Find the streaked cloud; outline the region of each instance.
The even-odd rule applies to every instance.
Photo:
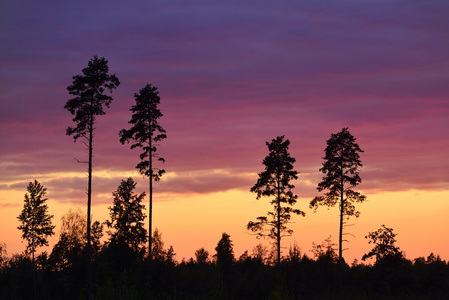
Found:
[[[445,1],[328,1],[325,6],[315,1],[245,2],[230,1],[218,3],[209,2],[153,1],[151,5],[139,2],[109,2],[106,10],[100,2],[78,1],[76,5],[68,2],[48,1],[44,4],[9,2],[2,5],[1,20],[0,84],[2,107],[0,114],[0,157],[1,189],[26,189],[27,182],[36,179],[46,183],[50,194],[63,202],[85,202],[85,165],[76,163],[75,159],[84,160],[87,155],[84,145],[65,136],[65,129],[71,124],[71,115],[62,108],[69,97],[66,88],[94,54],[107,57],[111,73],[116,73],[122,84],[113,94],[114,101],[105,116],[98,117],[94,149],[94,185],[100,201],[105,201],[126,174],[137,174],[138,151],[118,143],[118,130],[127,127],[134,93],[148,83],[158,86],[161,95],[162,125],[167,131],[168,137],[158,150],[166,160],[167,175],[157,187],[165,196],[186,193],[209,193],[234,189],[247,190],[254,184],[254,175],[262,170],[262,159],[268,153],[264,142],[283,134],[291,141],[291,153],[301,174],[296,186],[300,197],[312,197],[317,193],[314,186],[322,178],[319,172],[326,140],[346,125],[364,150],[361,188],[369,192],[413,190],[449,190],[449,161],[446,154],[449,144],[448,58],[449,4]],[[144,178],[140,177],[138,189],[145,190]]]

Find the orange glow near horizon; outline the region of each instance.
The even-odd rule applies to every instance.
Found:
[[[250,255],[254,246],[262,242],[269,247],[267,240],[258,240],[246,230],[247,222],[265,214],[270,208],[268,199],[256,200],[254,193],[232,190],[222,193],[179,195],[169,201],[158,201],[154,202],[153,228],[158,228],[167,249],[172,244],[179,260],[193,258],[195,250],[204,247],[212,255],[222,232],[228,233],[233,241],[235,254],[237,258],[247,249]],[[397,235],[397,244],[409,260],[422,256],[427,256],[432,252],[440,255],[442,259],[449,260],[449,218],[445,215],[449,209],[449,192],[405,191],[368,195],[368,201],[357,206],[361,213],[361,217],[350,219],[348,223],[355,225],[348,228],[348,232],[356,237],[346,236],[349,242],[344,245],[348,250],[343,253],[347,263],[351,263],[355,258],[360,262],[362,255],[370,250],[371,246],[364,237],[371,231],[378,229],[383,224],[392,228]],[[296,207],[306,212],[306,217],[293,216],[290,226],[294,231],[293,236],[282,239],[283,253],[287,254],[289,246],[296,242],[304,253],[311,256],[312,243],[319,244],[331,235],[333,243],[338,244],[338,212],[336,207],[332,208],[320,207],[316,213],[307,207],[310,200],[300,197]],[[14,199],[15,205],[3,207],[0,214],[1,242],[6,243],[8,256],[21,252],[26,248],[20,237],[22,233],[16,228],[19,224],[17,218],[22,208],[24,192],[11,192],[1,195],[3,199]],[[49,252],[58,239],[60,219],[71,208],[79,207],[85,212],[85,206],[66,203],[62,204],[52,200],[49,195],[48,205],[50,213],[54,215],[55,235],[49,239],[50,246],[39,248],[38,252],[45,251]],[[107,208],[111,203],[92,206],[93,219],[102,222],[109,217]],[[168,198],[168,196],[155,194],[155,198]]]

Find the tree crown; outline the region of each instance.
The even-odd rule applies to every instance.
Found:
[[[159,161],[166,161],[161,157],[156,156],[158,142],[166,138],[166,132],[159,123],[159,120],[163,115],[158,107],[160,100],[159,93],[155,87],[148,83],[140,92],[135,94],[135,103],[130,110],[132,113],[131,121],[127,122],[133,126],[129,129],[123,129],[119,132],[120,140],[122,144],[131,142],[131,149],[138,148],[142,148],[143,151],[140,155],[141,162],[137,164],[136,168],[143,174],[147,176],[152,176],[154,180],[159,180],[160,176],[166,171],[161,168],[155,175],[152,169],[150,169],[150,159],[157,157]]]
[[[259,200],[261,196],[275,196],[270,202],[274,207],[273,211],[267,213],[270,218],[264,216],[258,217],[256,222],[249,221],[247,229],[257,233],[259,237],[267,236],[273,239],[277,239],[277,226],[279,225],[281,232],[286,232],[289,236],[294,231],[287,229],[286,225],[291,218],[291,214],[298,214],[303,216],[306,214],[298,209],[291,208],[297,201],[298,196],[292,193],[294,186],[290,181],[298,179],[298,172],[294,170],[293,164],[296,160],[290,154],[288,150],[290,143],[288,139],[284,140],[285,136],[279,136],[270,142],[266,142],[269,152],[263,161],[265,168],[263,172],[259,173],[259,177],[256,183],[250,190],[256,193]],[[266,224],[271,228],[267,234],[264,229]],[[281,206],[281,202],[287,204],[287,206]]]
[[[110,216],[111,220],[106,221],[107,228],[113,228],[115,231],[109,231],[110,236],[110,241],[113,243],[122,243],[128,245],[133,251],[137,252],[142,251],[143,244],[145,243],[147,238],[146,236],[147,232],[144,226],[145,215],[143,211],[145,207],[141,203],[145,196],[144,192],[139,195],[134,194],[134,191],[136,184],[132,178],[128,178],[127,180],[122,180],[120,185],[114,193],[113,206],[108,207],[110,211]]]
[[[402,257],[402,252],[399,248],[395,246],[396,238],[395,240],[396,234],[392,231],[394,230],[383,225],[378,230],[369,233],[365,238],[368,239],[369,244],[375,244],[374,248],[368,253],[363,255],[362,260],[365,260],[371,257],[375,256],[376,260],[376,264],[388,258]]]
[[[361,178],[357,168],[362,166],[359,153],[363,151],[356,142],[356,138],[350,134],[348,128],[344,128],[336,134],[331,134],[331,138],[327,142],[327,146],[325,150],[324,162],[320,171],[325,174],[317,188],[318,191],[328,190],[325,195],[316,197],[311,201],[310,206],[316,210],[319,205],[334,206],[344,195],[343,212],[348,217],[352,215],[359,216],[359,212],[355,210],[354,202],[363,202],[367,197],[351,189],[361,183]]]
[[[269,196],[278,195],[279,191],[281,195],[280,199],[274,200],[273,204],[279,200],[280,202],[295,204],[297,196],[290,192],[295,187],[289,182],[292,180],[296,180],[298,177],[298,172],[293,169],[293,163],[295,163],[295,158],[291,157],[288,151],[290,143],[288,139],[284,140],[284,136],[279,136],[270,142],[266,142],[269,152],[269,154],[264,158],[263,163],[265,167],[265,171],[259,173],[259,177],[256,184],[251,189],[251,191],[257,193],[257,200],[262,196]]]
[[[47,199],[45,197],[47,189],[42,186],[36,179],[34,182],[29,182],[25,196],[23,209],[21,213],[18,217],[18,219],[22,224],[17,228],[22,231],[22,238],[28,241],[27,250],[33,253],[35,252],[37,247],[49,245],[48,244],[47,236],[48,237],[54,234],[53,230],[55,227],[52,222],[53,215],[48,214],[48,207],[46,203]]]
[[[64,107],[74,116],[73,122],[77,123],[76,127],[68,127],[66,131],[66,135],[72,135],[75,141],[80,137],[86,137],[86,133],[90,130],[93,130],[93,125],[95,122],[95,116],[106,114],[102,105],[109,107],[113,99],[111,96],[104,94],[105,90],[111,92],[121,84],[115,74],[109,75],[108,61],[104,57],[100,58],[94,56],[89,62],[87,67],[82,70],[83,75],[79,75],[73,76],[73,81],[71,85],[67,87],[69,94],[76,97],[68,100]]]
[[[216,253],[214,257],[218,266],[226,268],[233,264],[235,260],[233,246],[233,244],[230,238],[230,237],[227,233],[223,233],[222,236],[215,249]]]

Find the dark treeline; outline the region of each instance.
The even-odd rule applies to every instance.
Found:
[[[212,256],[203,248],[196,250],[194,257],[179,263],[173,259],[174,251],[173,247],[164,249],[160,233],[155,232],[153,239],[153,259],[148,261],[130,247],[120,243],[106,243],[93,253],[93,269],[92,299],[356,299],[442,299],[449,294],[449,264],[433,254],[412,260],[406,259],[402,253],[394,255],[386,255],[372,265],[359,264],[355,261],[350,265],[344,263],[343,268],[344,288],[340,293],[338,278],[338,256],[333,244],[328,240],[321,245],[314,245],[311,257],[301,253],[297,246],[291,247],[279,265],[275,264],[277,260],[276,250],[270,255],[268,250],[260,245],[254,249],[252,254],[244,253],[238,258],[234,257],[232,241],[228,234],[223,234]],[[67,242],[65,248],[55,246],[51,254],[44,252],[36,257],[37,299],[85,299],[86,253],[82,243],[74,244]],[[0,277],[0,299],[33,299],[33,264],[29,255],[17,254],[9,258],[2,257]]]

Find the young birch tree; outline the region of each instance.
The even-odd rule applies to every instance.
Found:
[[[136,184],[132,178],[128,178],[127,180],[122,180],[120,185],[114,193],[113,206],[108,207],[111,220],[106,221],[107,227],[114,229],[108,232],[110,235],[110,243],[117,244],[128,246],[138,257],[143,257],[145,250],[146,237],[147,233],[144,227],[144,220],[146,216],[142,211],[146,208],[141,203],[145,196],[145,193],[138,194],[134,194],[134,191]]]
[[[18,218],[21,224],[18,229],[22,231],[22,238],[26,240],[28,244],[26,248],[28,253],[31,253],[33,268],[33,281],[35,298],[37,289],[36,287],[35,268],[35,253],[37,247],[48,246],[48,237],[54,234],[53,230],[55,227],[52,222],[53,215],[48,214],[47,198],[45,198],[46,190],[36,179],[28,184],[27,191],[25,195],[23,210],[22,211]]]

